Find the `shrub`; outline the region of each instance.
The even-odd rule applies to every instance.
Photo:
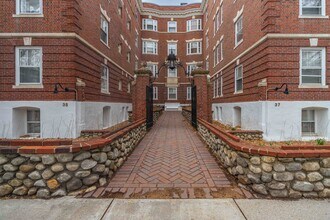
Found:
[[[325,145],[326,141],[327,140],[323,139],[320,138],[316,140],[316,144],[319,145]]]

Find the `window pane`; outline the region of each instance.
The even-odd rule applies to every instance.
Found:
[[[38,110],[27,110],[27,121],[40,121],[40,111]]]
[[[235,82],[237,82],[236,87],[237,92],[238,91],[241,91],[243,86],[242,85],[242,79],[240,79]]]
[[[318,51],[303,51],[302,56],[302,61],[303,67],[320,67],[321,69],[322,63],[322,53],[319,49]]]
[[[40,0],[20,0],[20,13],[26,13],[37,14],[41,13],[41,9]]]
[[[27,133],[30,134],[40,133],[40,123],[27,123]]]
[[[322,4],[322,0],[302,0],[302,5],[303,7],[308,6],[321,6]]]
[[[21,49],[19,50],[20,62],[20,66],[27,67],[39,67],[41,63],[41,50],[37,49]]]
[[[20,70],[20,83],[40,83],[40,68],[36,67],[21,67]]]

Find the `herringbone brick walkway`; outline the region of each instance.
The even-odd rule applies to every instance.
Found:
[[[233,182],[229,181],[225,174],[216,162],[215,158],[210,154],[205,145],[200,139],[198,135],[182,116],[180,112],[165,112],[158,121],[136,148],[125,163],[117,172],[106,187],[101,187],[94,192],[85,195],[85,197],[148,198],[200,198],[229,197],[242,198],[242,192]]]

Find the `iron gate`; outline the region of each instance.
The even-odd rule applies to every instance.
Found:
[[[197,128],[197,99],[196,86],[192,86],[191,91],[191,102],[192,100],[191,107],[191,123],[193,127]]]
[[[150,129],[153,125],[153,86],[151,85],[146,87],[146,119],[147,119],[146,124],[147,129]]]

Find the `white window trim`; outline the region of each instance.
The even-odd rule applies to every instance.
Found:
[[[167,30],[169,33],[176,33],[177,31],[177,21],[168,21],[167,26],[168,26]],[[169,28],[170,30],[170,23],[175,23],[175,31],[172,31],[170,32]]]
[[[153,100],[158,100],[158,87],[155,87],[154,85],[153,90]]]
[[[191,91],[192,87],[187,87],[187,100],[191,100],[192,94],[191,96]]]
[[[158,41],[152,40],[142,40],[142,54],[157,55],[158,55]],[[153,52],[155,53],[147,53],[147,52],[145,44],[147,43],[150,42],[154,43],[155,48],[154,48]]]
[[[187,32],[198,31],[199,31],[203,29],[202,26],[202,19],[190,19],[192,20],[188,20],[186,23],[187,27]],[[192,26],[191,24],[193,20],[197,20],[197,27],[196,31],[194,28],[194,30],[190,29],[193,27]]]
[[[35,88],[43,88],[43,51],[42,47],[16,47],[15,50],[15,84],[14,88]],[[41,56],[40,73],[40,82],[38,83],[21,83],[20,80],[20,63],[19,50],[22,49],[37,49],[41,51]]]
[[[240,41],[237,41],[237,32],[238,34],[237,29],[237,23],[240,19],[242,22],[242,31],[243,29],[243,24],[244,26],[243,19],[243,15],[240,15],[237,19],[234,24],[235,32],[235,45],[234,49],[240,45],[240,43],[241,45],[243,41],[243,37]]]
[[[153,31],[157,32],[158,30],[158,21],[150,18],[145,18],[143,19],[142,20],[142,30],[147,31]],[[153,30],[151,30],[147,29],[147,21],[150,20],[151,20],[153,24]]]
[[[195,55],[202,54],[202,41],[200,40],[198,41],[191,41],[187,42],[187,55]],[[192,44],[194,43],[198,43],[198,45],[197,52],[195,53],[191,53],[191,44]]]
[[[324,0],[322,0],[322,11],[321,15],[303,15],[302,12],[303,7],[302,6],[302,0],[299,0],[299,18],[329,18],[329,16],[326,16],[326,1]]]
[[[168,100],[177,100],[177,94],[178,90],[177,92],[177,87],[168,87],[168,97],[167,96]],[[171,98],[169,97],[170,95],[170,91],[169,93],[170,88],[173,89],[171,88],[175,89],[176,93],[175,92],[176,98]]]
[[[300,48],[300,66],[299,84],[299,88],[328,88],[328,85],[326,85],[326,52],[325,48],[321,47],[308,47],[306,48]],[[302,52],[305,50],[310,50],[312,51],[317,50],[321,50],[322,55],[321,60],[322,58],[322,73],[321,71],[322,83],[320,84],[303,84],[302,81]]]
[[[102,65],[102,70],[103,72],[103,69],[104,67],[107,71],[107,82],[106,89],[103,89],[102,86],[102,75],[103,73],[102,71],[101,73],[101,93],[108,94],[109,94],[109,77],[110,79],[109,74],[109,70],[108,66],[107,66],[103,64]]]
[[[109,40],[109,29],[110,23],[104,15],[102,13],[101,18],[101,25],[102,23],[102,19],[104,19],[107,23],[107,33],[106,34],[107,38],[106,42],[103,41],[100,35],[100,41],[107,46],[108,46]],[[101,28],[102,30],[102,27]]]
[[[147,62],[147,68],[149,64],[150,67],[151,65],[151,70],[152,68],[151,72],[152,71],[154,77],[156,77],[156,74],[158,70],[158,63],[152,62]]]
[[[20,0],[16,0],[16,14],[12,16],[15,17],[44,17],[43,12],[43,0],[39,0],[40,4],[40,13],[20,13]]]
[[[235,70],[235,90],[234,94],[238,94],[243,93],[243,88],[244,90],[243,84],[244,86],[243,81],[244,77],[243,76],[243,65],[240,65],[236,67]],[[242,90],[239,90],[238,92],[237,87],[237,79],[238,81],[237,76],[237,71],[241,66],[242,72],[242,79],[241,77],[242,81]]]

